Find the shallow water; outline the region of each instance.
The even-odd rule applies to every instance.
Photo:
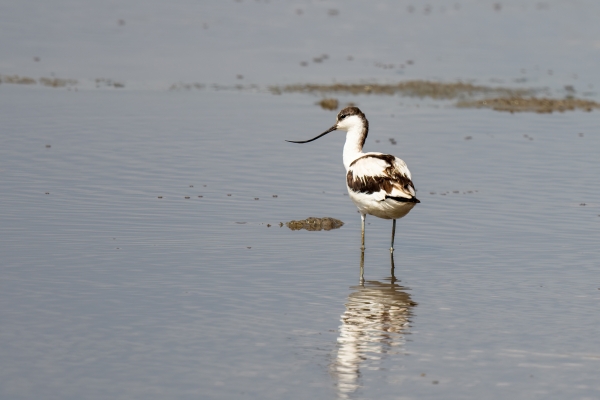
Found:
[[[596,375],[600,366],[598,254],[600,211],[597,158],[599,113],[513,114],[455,108],[444,102],[413,100],[395,96],[340,96],[342,106],[351,100],[364,110],[372,127],[364,150],[388,152],[403,158],[410,167],[421,203],[398,223],[394,259],[388,253],[391,223],[368,216],[365,255],[360,252],[360,216],[346,194],[341,156],[344,134],[335,132],[311,144],[293,145],[283,140],[307,140],[331,126],[336,115],[315,105],[319,97],[299,94],[272,95],[261,91],[167,91],[162,83],[194,78],[156,62],[140,73],[136,90],[113,53],[100,51],[124,77],[126,88],[107,90],[81,85],[75,90],[0,84],[0,251],[2,255],[0,289],[0,397],[9,399],[194,398],[222,399],[239,398],[350,398],[413,399],[598,398],[600,387]],[[539,16],[564,15],[564,23],[578,32],[575,17],[590,15],[596,4],[578,3],[568,12],[555,3],[538,9],[533,2],[519,14],[517,4],[504,3],[499,12],[475,2],[463,2],[457,11],[491,18],[520,15],[544,30]],[[309,5],[324,12],[311,17],[338,21],[351,36],[364,32],[339,16],[326,13],[338,3],[304,3],[306,12],[298,17],[292,3],[233,2],[215,10],[236,20],[241,35],[254,14],[226,14],[230,7],[271,7],[290,10],[290,18],[310,18]],[[327,216],[344,221],[342,228],[325,231],[289,230],[286,221]],[[99,71],[78,59],[55,61],[65,78],[97,77]],[[160,20],[162,46],[178,42],[167,28],[176,26],[189,6],[181,2]],[[24,73],[29,68],[11,49],[0,73]],[[279,71],[269,82],[266,70],[256,81],[279,84],[305,76]],[[563,43],[551,59],[567,69],[572,61],[559,55],[576,51]],[[538,81],[557,89],[570,80],[540,73]],[[495,69],[507,82],[516,77],[489,58],[480,64]],[[371,62],[347,76],[390,77],[376,74]],[[456,76],[431,62],[425,69],[449,80]],[[106,14],[90,12],[75,23],[80,28]],[[441,14],[441,5],[432,2],[433,12],[419,11],[418,21]],[[261,42],[266,54],[283,54],[267,45],[285,41],[277,37]],[[45,56],[28,74],[41,77]],[[306,53],[321,53],[314,41],[306,41]],[[91,24],[88,43],[102,43],[98,36]],[[67,41],[76,48],[87,42],[77,35]],[[106,12],[114,31],[119,12]],[[206,80],[217,79],[216,69],[206,68]],[[249,68],[262,69],[248,51]],[[327,72],[306,76],[327,81]],[[375,47],[373,61],[387,52]],[[478,80],[498,76],[477,72]],[[137,19],[126,17],[127,30]],[[281,61],[291,67],[296,58]],[[289,25],[297,35],[301,26]],[[422,39],[425,48],[435,42]]]
[[[360,217],[345,194],[341,133],[304,146],[287,144],[283,138],[302,139],[331,125],[334,114],[317,111],[303,96],[227,93],[77,92],[10,89],[1,103],[10,136],[3,137],[1,149],[2,190],[3,318],[3,392],[6,397],[189,397],[226,398],[332,397],[397,398],[399,390],[406,398],[479,396],[492,398],[545,396],[559,392],[574,397],[595,397],[600,389],[595,375],[600,359],[596,334],[599,285],[594,281],[600,213],[595,165],[597,112],[554,115],[517,115],[427,107],[407,109],[376,97],[360,98],[373,127],[366,147],[401,155],[411,168],[422,202],[398,224],[394,285],[390,284],[389,221],[368,218],[363,288],[360,284]],[[329,216],[346,222],[340,229],[320,232],[292,231],[277,223],[312,216]],[[244,127],[231,123],[231,116],[244,115]],[[306,126],[294,127],[287,122],[303,118]]]

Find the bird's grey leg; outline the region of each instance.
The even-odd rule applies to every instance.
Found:
[[[393,285],[394,284],[396,280],[395,273],[395,268],[394,257],[393,252],[390,253],[391,263],[391,276],[390,281]]]
[[[361,250],[360,272],[359,283],[359,285],[363,286],[364,284],[364,250]]]
[[[362,243],[361,248],[364,252],[365,248],[365,224],[366,214],[361,213],[361,222],[362,222],[361,226],[362,226],[361,231]]]
[[[396,225],[396,219],[394,219],[393,222],[392,234],[391,241],[391,246],[390,251],[393,252],[394,250],[394,241]]]

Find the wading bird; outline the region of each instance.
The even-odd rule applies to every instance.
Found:
[[[391,243],[390,251],[393,252],[396,220],[405,216],[419,201],[416,197],[416,192],[411,177],[411,173],[403,160],[392,155],[373,152],[363,153],[362,149],[368,134],[369,124],[363,112],[358,107],[347,107],[339,112],[336,123],[325,132],[312,139],[304,141],[287,141],[293,143],[306,143],[311,142],[335,130],[342,130],[347,132],[343,153],[343,161],[346,171],[346,182],[349,195],[361,214],[362,226],[362,249],[365,249],[365,220],[367,214],[381,218],[393,220]]]

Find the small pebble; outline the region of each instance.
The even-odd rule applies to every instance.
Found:
[[[259,200],[259,198],[254,198],[254,200]]]
[[[190,196],[185,196],[185,199],[190,199]]]
[[[203,196],[201,195],[199,195],[198,198],[203,198]]]
[[[231,196],[231,194],[227,194],[227,196]]]
[[[46,195],[49,195],[49,192],[45,192]]]
[[[46,144],[45,147],[47,148],[51,148],[51,145],[50,144]]]
[[[278,195],[274,195],[271,197],[276,198],[278,197]]]
[[[164,197],[162,196],[158,196],[159,199],[162,199]]]

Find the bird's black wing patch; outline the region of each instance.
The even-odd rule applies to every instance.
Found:
[[[390,193],[393,187],[393,183],[391,178],[384,176],[364,176],[355,178],[351,169],[347,174],[347,184],[349,188],[353,191],[358,193],[362,193],[371,194],[383,190],[387,193]]]
[[[358,161],[367,158],[375,158],[380,159],[384,161],[388,164],[388,168],[393,168],[395,159],[395,156],[387,154],[367,154],[354,160],[350,165],[350,167],[354,166]]]
[[[420,203],[420,199],[419,201],[416,197],[409,198],[399,197],[386,195],[385,198],[386,199],[391,199],[395,200],[399,202],[405,202],[416,203]]]

